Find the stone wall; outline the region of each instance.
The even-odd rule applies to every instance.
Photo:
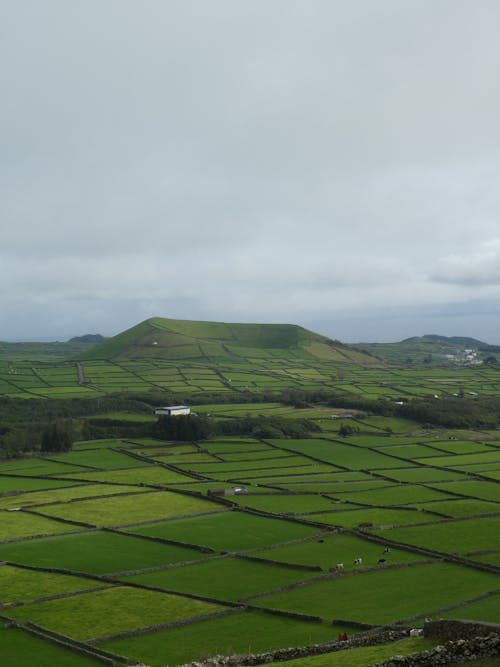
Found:
[[[500,635],[500,625],[492,623],[481,622],[462,620],[438,620],[425,623],[423,627],[425,637],[436,639],[449,640],[470,639],[481,636],[486,636],[494,633]]]
[[[473,660],[489,658],[498,658],[500,663],[500,634],[490,634],[486,636],[469,639],[460,639],[448,642],[444,645],[438,646],[431,650],[408,656],[395,656],[387,661],[369,667],[435,667],[448,665],[451,667],[469,662]]]

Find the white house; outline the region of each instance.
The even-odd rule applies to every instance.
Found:
[[[155,415],[165,415],[169,416],[188,415],[190,414],[190,407],[183,405],[177,405],[175,406],[169,406],[159,407],[155,409]]]

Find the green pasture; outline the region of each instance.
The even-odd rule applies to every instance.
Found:
[[[353,469],[367,469],[396,467],[401,465],[401,462],[384,454],[361,447],[359,447],[332,440],[321,440],[317,439],[299,440],[270,440],[271,443],[299,453],[306,454],[324,462]]]
[[[0,475],[0,500],[4,494],[5,495],[15,493],[29,492],[41,489],[53,489],[67,487],[75,484],[75,481],[66,481],[51,479],[39,479],[31,477],[26,477],[22,476],[16,477],[14,476]]]
[[[472,499],[457,499],[448,501],[442,501],[420,504],[417,506],[421,509],[429,510],[433,512],[438,512],[448,516],[457,518],[490,513],[500,513],[500,502],[496,503]]]
[[[423,444],[409,444],[405,445],[387,445],[377,448],[379,452],[406,459],[414,459],[420,457],[433,457],[442,455],[442,453],[431,447]],[[430,458],[429,461],[431,463]]]
[[[394,482],[382,479],[378,479],[374,477],[370,477],[370,478],[358,481],[347,481],[339,482],[329,485],[330,489],[329,493],[333,495],[337,492],[341,499],[344,492],[369,491],[394,488]],[[320,483],[318,485],[319,489],[323,488]]]
[[[228,480],[253,480],[257,483],[269,484],[275,481],[278,482],[285,478],[289,479],[292,476],[300,476],[304,473],[310,474],[328,472],[332,471],[330,466],[319,464],[315,464],[311,460],[310,464],[299,466],[284,466],[255,470],[239,471],[227,472],[223,474],[210,473],[210,477],[217,479]],[[280,470],[283,471],[283,476],[278,474]]]
[[[364,478],[365,473],[341,473],[333,467],[326,472],[312,472],[302,473],[299,471],[292,474],[288,474],[267,477],[263,478],[261,483],[256,479],[256,483],[264,484],[286,489],[298,487],[300,491],[300,485],[304,485],[303,491],[309,483],[313,485],[328,484],[337,485],[337,474],[353,475],[353,480],[357,474],[357,479]],[[305,469],[309,471],[310,467]]]
[[[427,523],[434,521],[440,517],[408,509],[372,508],[368,507],[355,509],[351,511],[348,504],[347,511],[336,511],[331,513],[311,514],[304,517],[311,521],[319,522],[334,526],[339,526],[350,529],[365,526],[390,527],[399,525]],[[341,510],[343,506],[339,506],[339,510]]]
[[[267,607],[320,616],[326,620],[341,618],[346,620],[375,624],[392,623],[418,614],[431,615],[441,608],[498,588],[498,576],[469,568],[443,563],[434,563],[409,568],[393,569],[382,569],[350,576],[341,576],[299,587],[289,591],[255,597],[254,603]]]
[[[209,464],[214,465],[221,462],[219,459],[207,453],[197,451],[193,453],[175,454],[164,452],[149,453],[144,452],[143,454],[158,461],[183,468],[196,470],[199,468],[193,464]],[[205,466],[198,466],[204,470]]]
[[[0,603],[4,605],[10,603],[27,602],[41,598],[97,588],[109,585],[97,580],[28,569],[9,565],[0,565]]]
[[[90,483],[110,483],[128,485],[128,484],[147,485],[162,485],[194,481],[192,477],[185,475],[162,466],[151,465],[135,468],[116,470],[110,470],[99,472],[82,472],[75,476],[74,472],[71,476],[78,480]]]
[[[77,526],[63,523],[39,516],[20,511],[0,511],[0,541],[37,536],[69,532],[81,529]]]
[[[430,458],[421,458],[415,459],[420,463],[447,467],[464,466],[471,464],[479,464],[500,463],[500,450],[491,448],[490,451],[477,453],[465,454],[457,454],[459,455],[450,454],[444,457],[439,456]]]
[[[214,604],[159,592],[123,586],[119,586],[66,598],[32,603],[6,610],[8,617],[21,621],[31,621],[48,629],[82,641],[151,626],[163,623],[169,623],[220,611],[224,608]]]
[[[379,428],[383,431],[390,429],[391,433],[404,434],[415,430],[419,430],[421,427],[418,423],[408,419],[391,417],[370,416],[363,419],[363,422],[368,424],[373,427]]]
[[[446,440],[444,441],[438,441],[432,442],[432,445],[439,449],[454,455],[469,454],[480,452],[487,452],[493,449],[489,447],[489,443],[485,442],[479,442],[472,440]]]
[[[382,537],[402,543],[421,546],[421,547],[441,552],[456,553],[463,555],[470,551],[477,550],[500,549],[500,516],[450,521],[445,521],[435,525],[401,527],[379,533]]]
[[[469,554],[467,554],[467,557],[473,560],[478,562],[491,564],[500,567],[500,551],[496,551],[496,552],[479,555],[472,552]]]
[[[207,555],[194,549],[165,544],[161,544],[126,535],[97,531],[80,533],[0,544],[0,560],[31,566],[71,570],[93,574],[106,574],[167,565],[173,563],[193,561],[203,559]]]
[[[53,503],[67,502],[75,500],[79,500],[96,496],[103,496],[124,493],[137,493],[143,490],[133,486],[121,486],[101,484],[88,484],[86,485],[79,485],[46,491],[38,491],[0,498],[0,509],[22,508],[26,508]]]
[[[470,620],[484,622],[498,623],[500,616],[500,592],[482,599],[474,601],[454,609],[440,613],[434,620],[443,618],[448,619],[453,619]]]
[[[394,656],[405,656],[424,651],[434,648],[439,642],[421,637],[415,637],[385,644],[352,649],[302,658],[287,661],[284,663],[286,667],[333,667],[363,667],[385,661]],[[283,661],[282,662],[267,663],[268,667],[283,667]]]
[[[229,499],[241,507],[246,507],[276,514],[282,514],[316,512],[335,509],[334,502],[328,499],[314,494],[309,495],[289,494],[281,495],[267,494],[262,496],[250,495],[233,496]]]
[[[53,667],[57,665],[64,665],[64,667],[101,667],[104,663],[100,660],[78,654],[59,645],[45,640],[19,629],[10,629],[0,628],[0,654],[4,665],[11,667]]]
[[[204,516],[183,519],[175,519],[164,522],[158,522],[147,525],[134,527],[130,526],[126,530],[138,535],[157,537],[208,547],[220,552],[244,551],[291,540],[305,538],[317,533],[318,529],[293,522],[249,514],[242,512],[231,511],[215,513]]]
[[[398,481],[408,483],[429,483],[439,481],[452,481],[467,478],[463,474],[458,472],[438,469],[424,466],[410,468],[379,470],[378,474],[383,475],[388,478]]]
[[[482,475],[488,477],[492,479],[499,480],[500,482],[500,470],[496,470],[497,471],[484,471],[483,470]]]
[[[257,462],[270,460],[270,465],[278,465],[281,463],[286,463],[288,459],[296,460],[297,457],[291,453],[276,449],[267,449],[269,450],[239,452],[221,453],[217,455],[226,462],[235,462],[252,461]],[[274,461],[277,463],[272,463]]]
[[[220,512],[221,506],[208,500],[168,491],[148,492],[79,501],[68,503],[51,505],[44,508],[44,513],[52,517],[60,518],[71,521],[79,521],[95,526],[115,526],[170,517],[183,516],[205,512]]]
[[[311,578],[316,573],[304,570],[282,567],[264,561],[260,562],[232,557],[224,557],[195,564],[161,570],[143,574],[130,576],[123,578],[124,583],[132,582],[142,585],[215,598],[215,599],[235,602],[250,596]]]
[[[77,451],[59,455],[52,455],[49,459],[81,466],[86,466],[99,469],[128,468],[133,468],[148,465],[147,463],[130,456],[103,447],[102,449],[94,451]]]
[[[451,499],[448,494],[420,485],[402,484],[397,486],[385,486],[380,489],[340,493],[334,491],[331,495],[337,498],[345,499],[349,502],[358,503],[368,505],[386,506],[395,505],[405,505],[413,503],[429,501]]]
[[[198,454],[197,457],[206,457],[207,461],[196,461],[192,463],[188,457],[184,464],[179,456],[175,461],[175,465],[185,469],[189,469],[205,476],[212,475],[224,475],[228,473],[243,473],[247,471],[273,474],[277,471],[282,470],[286,472],[288,468],[306,467],[305,473],[308,467],[314,465],[314,461],[305,457],[292,455],[280,461],[255,459],[244,461],[216,462],[209,454]],[[211,461],[207,462],[209,456]]]
[[[500,463],[483,463],[481,464],[469,464],[455,467],[454,470],[462,472],[469,474],[480,473],[481,475],[489,477],[491,472],[495,473],[500,471]]]
[[[47,459],[41,458],[34,458],[30,459],[23,459],[0,463],[0,474],[13,474],[25,476],[40,476],[79,472],[86,470],[79,465],[65,464]]]
[[[426,439],[425,435],[417,436],[410,436],[394,435],[386,433],[381,433],[377,435],[367,434],[358,434],[356,433],[348,437],[348,442],[359,447],[378,448],[393,445],[407,445],[423,443]]]
[[[236,612],[221,617],[119,640],[110,641],[99,645],[105,649],[129,656],[135,660],[144,661],[153,667],[164,667],[164,665],[179,665],[195,660],[203,660],[215,655],[247,654],[268,651],[282,647],[304,646],[336,639],[340,631],[355,632],[349,625],[337,625],[331,626],[268,614],[261,612]]]
[[[322,535],[307,541],[291,545],[281,546],[270,549],[255,552],[251,554],[264,560],[268,559],[280,562],[298,565],[319,566],[323,570],[328,571],[339,563],[343,563],[344,571],[357,570],[353,560],[361,557],[363,560],[362,567],[377,567],[379,559],[385,559],[385,565],[406,562],[413,562],[423,560],[423,556],[399,549],[391,549],[390,553],[384,553],[384,545],[347,534],[338,534],[331,536]],[[315,576],[313,572],[308,578]]]
[[[194,444],[186,444],[176,445],[164,443],[162,444],[157,442],[146,445],[142,445],[140,450],[136,450],[140,455],[149,457],[162,456],[170,456],[174,458],[180,455],[187,454],[195,455],[202,453],[200,448]]]
[[[456,482],[433,483],[433,487],[441,491],[454,493],[465,496],[470,496],[485,500],[500,501],[500,484],[494,482],[470,480],[464,480],[466,481]]]

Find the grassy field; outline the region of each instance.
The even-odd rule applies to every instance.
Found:
[[[275,564],[231,557],[225,557],[182,567],[171,568],[124,578],[125,582],[133,582],[148,586],[163,588],[168,590],[201,595],[227,601],[235,601],[257,594],[310,578],[314,573],[301,569],[286,568]]]
[[[77,654],[63,647],[34,636],[20,629],[10,629],[0,628],[0,654],[5,665],[20,667],[53,667],[59,665],[66,667],[96,667],[104,665],[102,661]]]
[[[181,562],[198,560],[207,556],[198,550],[158,543],[118,534],[97,531],[11,543],[0,544],[0,559],[30,566],[71,570],[93,574],[102,574],[127,571]]]
[[[217,605],[188,598],[170,595],[159,592],[121,586],[88,593],[83,593],[77,596],[32,603],[7,610],[7,616],[20,621],[29,620],[50,630],[56,631],[81,641],[110,635],[164,623],[170,623],[181,620],[213,613],[225,609]]]
[[[293,590],[254,598],[254,603],[269,607],[320,616],[326,620],[339,618],[368,623],[390,623],[457,603],[462,599],[497,589],[499,576],[451,565],[437,563],[404,569],[388,569],[345,577],[339,577],[297,588]]]
[[[102,643],[101,647],[145,661],[153,667],[162,667],[167,664],[176,665],[195,660],[201,660],[217,654],[252,653],[270,650],[281,647],[302,646],[329,640],[337,637],[339,632],[346,631],[350,633],[353,629],[348,624],[331,626],[255,612],[237,612],[218,618],[120,640]]]
[[[231,436],[195,443],[178,443],[136,438],[127,442],[114,438],[76,443],[72,453],[7,462],[0,467],[0,563],[1,613],[22,623],[30,621],[77,639],[98,639],[98,645],[136,661],[163,667],[219,653],[248,652],[334,639],[341,630],[356,633],[355,623],[382,624],[420,615],[439,617],[465,616],[480,620],[497,620],[499,595],[475,599],[498,590],[498,573],[481,571],[474,566],[487,563],[500,570],[500,486],[496,476],[498,434],[454,433],[450,441],[445,431],[416,432],[415,424],[368,417],[365,425],[371,428],[344,439],[337,435],[338,424],[351,418],[334,419],[323,410],[296,411],[322,421],[322,437],[269,439]],[[206,368],[168,368],[161,362],[122,360],[119,369],[103,360],[85,362],[97,380],[120,383],[127,373],[150,373],[155,382],[212,382]],[[221,418],[234,419],[247,413],[293,415],[295,409],[275,403],[208,406]],[[266,380],[288,373],[311,383],[324,381],[325,367],[314,368],[274,363],[270,348]],[[353,650],[334,656],[339,665],[360,666],[368,656],[394,655],[392,647],[373,647],[357,654]],[[31,639],[21,646],[24,632],[0,633],[8,657],[16,648],[21,667]],[[321,616],[324,622],[312,622],[249,610],[245,605]],[[232,370],[233,379],[256,383],[260,373]],[[248,493],[225,496],[221,503],[208,494],[215,489],[229,493],[244,485]],[[441,552],[443,559],[412,552],[412,546]],[[66,667],[65,654],[52,654],[52,667]],[[139,461],[125,452],[134,451],[156,460],[156,464]],[[448,562],[446,554],[459,554],[469,560],[460,565]],[[75,656],[75,667],[97,663]],[[179,622],[178,626],[147,630],[151,626]],[[199,620],[211,612],[224,612],[215,618]],[[112,636],[144,629],[137,636]],[[390,550],[370,537],[391,542]],[[491,475],[490,481],[475,476],[478,471]],[[81,522],[96,527],[90,530],[71,522]],[[61,373],[59,388],[69,375]],[[357,387],[364,389],[355,370]],[[40,648],[40,665],[46,656]]]
[[[223,512],[195,518],[179,519],[155,523],[138,527],[130,526],[127,530],[135,534],[170,539],[212,548],[220,552],[227,552],[248,550],[281,542],[308,537],[318,532],[317,528],[240,512]]]
[[[328,537],[320,537],[301,543],[254,552],[254,556],[284,563],[302,565],[317,566],[326,572],[342,562],[344,571],[353,571],[359,568],[354,561],[361,557],[363,561],[363,567],[375,567],[382,557],[387,565],[404,562],[415,562],[426,558],[406,550],[391,549],[390,553],[384,553],[384,547],[377,543],[347,534],[340,534]]]
[[[115,526],[170,517],[184,516],[206,512],[220,512],[221,506],[207,500],[165,491],[161,491],[85,500],[68,503],[51,505],[44,508],[44,513],[52,517],[81,522],[100,527],[105,526]]]

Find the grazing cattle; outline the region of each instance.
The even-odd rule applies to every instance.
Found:
[[[384,552],[382,553],[386,554],[391,552],[391,549],[389,547],[385,547]]]
[[[335,567],[338,570],[343,570],[344,568],[344,564],[342,563],[337,563]]]
[[[362,563],[363,562],[361,557],[359,557],[354,560],[354,565],[361,565]]]
[[[378,563],[379,564],[387,562],[386,559],[382,558],[381,558],[377,561]]]

